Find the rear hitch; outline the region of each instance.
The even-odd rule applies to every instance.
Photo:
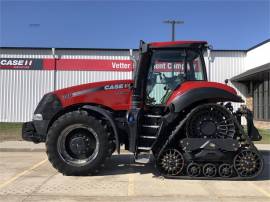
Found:
[[[245,105],[241,105],[241,106],[236,112],[237,119],[240,124],[241,124],[241,116],[244,116],[246,118],[247,122],[247,131],[249,138],[253,141],[259,141],[263,138],[262,137],[259,133],[258,129],[254,126],[253,118],[253,114]]]

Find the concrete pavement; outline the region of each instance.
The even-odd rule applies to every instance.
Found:
[[[264,156],[266,167],[262,176],[255,181],[236,181],[190,180],[170,180],[155,176],[155,170],[152,164],[141,165],[133,163],[133,157],[129,154],[115,155],[107,162],[105,167],[98,175],[94,176],[76,177],[64,176],[56,171],[47,160],[47,155],[43,152],[8,152],[0,151],[0,201],[100,201],[180,201],[195,202],[214,201],[230,202],[239,201],[247,202],[252,201],[265,202],[270,200],[270,175],[269,170],[270,164],[270,159],[269,152],[264,152]]]
[[[32,142],[24,141],[2,141],[4,142],[0,142],[0,152],[41,152],[45,151],[45,144],[43,143],[36,144]]]

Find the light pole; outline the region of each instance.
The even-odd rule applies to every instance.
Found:
[[[184,21],[176,20],[167,20],[163,22],[165,23],[173,25],[172,26],[172,41],[175,41],[175,25],[178,24],[184,24]]]
[[[57,56],[55,48],[52,48],[52,54],[54,61],[54,91],[55,91],[57,87],[57,82],[56,84],[57,80],[57,64],[58,54]]]

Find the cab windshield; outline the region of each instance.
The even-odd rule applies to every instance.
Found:
[[[148,74],[147,81],[146,96],[146,100],[148,104],[165,104],[167,100],[171,94],[179,85],[185,81],[197,81],[206,80],[205,68],[202,55],[200,51],[194,50],[186,50],[158,50],[153,52],[150,68]]]

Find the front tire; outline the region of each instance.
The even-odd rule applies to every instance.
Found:
[[[46,142],[47,155],[54,168],[65,175],[87,175],[91,174],[96,173],[104,162],[108,154],[109,150],[109,146],[108,133],[102,122],[91,116],[85,111],[74,111],[63,115],[54,122],[52,126],[49,130]]]

